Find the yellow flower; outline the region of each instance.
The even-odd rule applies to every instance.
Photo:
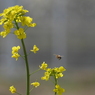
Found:
[[[1,34],[0,32],[0,36],[4,37],[3,38],[7,36],[10,32],[11,28],[15,28],[19,30],[17,30],[13,33],[18,36],[16,37],[19,39],[25,39],[26,37],[26,32],[25,34],[24,29],[20,28],[20,25],[30,27],[35,27],[36,25],[36,23],[33,23],[33,18],[32,18],[28,16],[23,16],[27,13],[25,12],[29,12],[29,11],[24,9],[23,6],[15,5],[16,6],[9,7],[6,9],[1,13],[0,14],[1,19],[0,20],[0,25],[3,25],[4,30],[3,30]],[[18,29],[19,27],[20,29]]]
[[[40,86],[40,83],[38,82],[34,82],[30,84],[33,85],[36,89],[36,87]]]
[[[2,19],[6,19],[5,18],[8,20],[13,21],[14,19],[18,19],[16,18],[23,15],[27,12],[29,11],[24,9],[23,10],[23,6],[15,5],[16,6],[9,7],[3,11],[4,12],[0,14],[1,17],[2,15]],[[3,21],[3,23],[4,23],[4,22]]]
[[[20,48],[20,46],[15,46],[13,47],[12,48],[12,53],[13,55],[16,51],[17,53]]]
[[[19,28],[19,29],[14,31],[14,34],[18,36],[16,37],[19,39],[25,39],[26,37],[26,33],[25,33],[23,28]]]
[[[14,58],[16,58],[16,61],[19,59],[17,58],[21,56],[17,53],[15,53],[11,56]]]
[[[51,76],[46,75],[46,76],[41,77],[41,80],[44,80],[48,81],[50,77]]]
[[[62,72],[67,70],[62,66],[58,67],[60,68],[56,67],[55,66],[54,71],[59,73],[63,73]]]
[[[35,27],[36,25],[36,23],[34,23],[30,24],[31,27]]]
[[[63,74],[61,73],[56,73],[55,76],[57,78],[63,77]]]
[[[67,70],[62,66],[59,67],[59,72],[62,72]]]
[[[57,86],[56,84],[55,89],[52,90],[58,94],[58,95],[62,95],[63,92],[65,92],[65,89],[61,88],[58,84]]]
[[[36,45],[33,46],[33,50],[29,50],[35,53],[38,53],[36,52],[40,50],[39,49]]]
[[[10,86],[9,91],[10,89],[11,93],[16,93],[16,88],[14,86]]]
[[[15,57],[17,61],[19,56],[20,58],[20,55],[18,53],[18,52],[20,48],[20,46],[16,46],[12,47],[12,56],[14,59]]]
[[[46,69],[48,66],[49,65],[45,62],[44,61],[41,65],[40,67],[39,65],[40,69],[45,70],[46,70]]]
[[[11,27],[12,29],[14,25],[13,24],[11,21],[8,21],[4,23],[3,28],[5,29],[9,29],[10,31]]]
[[[25,25],[29,27],[35,27],[36,25],[36,23],[32,23],[33,20],[34,19],[28,16],[26,17],[27,16],[23,16],[20,18],[22,26],[26,26]]]
[[[0,37],[1,35],[4,39],[8,34],[6,31],[7,30],[0,32]]]
[[[43,80],[47,80],[45,81],[49,80],[50,76],[51,73],[47,72],[45,72],[43,77],[40,78]]]

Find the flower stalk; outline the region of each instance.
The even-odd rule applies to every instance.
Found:
[[[58,84],[58,78],[57,80],[55,75],[54,77],[55,83],[55,87],[56,89],[56,85]],[[56,91],[54,94],[55,95],[57,95]]]
[[[24,42],[23,38],[22,40],[21,38],[21,42],[24,54],[24,58],[26,66],[26,74],[27,78],[26,85],[27,83],[26,91],[26,95],[29,95],[30,93],[30,78],[29,67],[27,54],[26,48]],[[19,29],[19,27],[16,21],[15,22],[16,28]]]
[[[29,95],[30,93],[29,94],[30,90],[30,79],[29,66],[28,61],[27,54],[25,46],[24,41],[25,40],[21,39],[21,43],[22,43],[23,50],[25,57],[26,68],[27,80],[27,90],[26,95]]]

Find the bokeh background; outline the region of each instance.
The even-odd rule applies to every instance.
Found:
[[[27,51],[28,53],[35,43],[40,49],[40,50],[37,54],[33,54],[33,52],[29,57],[29,62],[31,70],[31,72],[39,68],[39,65],[44,61],[45,61],[49,64],[49,68],[50,67],[64,66],[67,70],[68,71],[64,72],[64,77],[60,79],[60,83],[59,83],[62,87],[66,89],[66,92],[62,94],[65,95],[95,95],[95,40],[95,0],[0,0],[0,14],[5,8],[16,5],[20,5],[24,6],[24,8],[30,11],[27,15],[31,16],[37,24],[38,25],[34,28],[29,28],[27,32],[27,37],[25,41],[27,47]],[[21,57],[17,62],[16,60],[11,58],[11,47],[15,45],[15,46],[19,45],[21,46],[20,40],[19,40],[13,35],[10,34],[5,38],[0,37],[0,95],[12,95],[9,91],[9,86],[14,85],[17,89],[17,91],[23,93],[21,94],[25,95],[26,81],[26,77],[25,66],[24,62]],[[41,81],[40,78],[43,74],[42,72],[39,72],[31,76],[31,82],[35,81],[36,79],[41,82],[41,86],[36,89],[35,88],[31,94],[38,95],[53,95],[52,89],[54,88],[52,83],[50,81],[44,82],[46,81]],[[57,60],[53,54],[59,54],[63,56],[64,56],[61,61]],[[2,31],[3,30],[1,26],[0,27],[0,31]]]

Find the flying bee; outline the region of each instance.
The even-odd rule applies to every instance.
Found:
[[[55,54],[54,54],[56,58],[60,60],[60,58],[61,60],[63,56]]]

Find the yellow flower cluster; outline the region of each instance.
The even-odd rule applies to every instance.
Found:
[[[34,82],[30,84],[33,85],[36,89],[36,87],[40,86],[40,83],[38,82]]]
[[[63,72],[67,70],[63,67],[63,66],[51,68],[47,68],[48,66],[48,64],[44,62],[40,65],[42,66],[39,66],[40,69],[45,70],[44,76],[40,78],[43,80],[44,80],[48,81],[50,78],[51,77],[55,78],[53,79],[57,81],[54,82],[56,83],[55,87],[56,88],[52,90],[59,95],[62,95],[63,92],[65,92],[65,89],[61,88],[59,84],[58,86],[58,81],[57,83],[58,78],[63,77]]]
[[[58,84],[57,86],[56,84],[55,89],[52,90],[58,94],[58,95],[62,95],[63,92],[65,92],[65,89],[61,88]]]
[[[63,77],[63,71],[67,71],[66,70],[63,66],[58,67],[60,68],[56,67],[52,68],[47,68],[48,65],[44,62],[40,65],[42,66],[38,66],[40,67],[40,69],[47,71],[45,72],[43,77],[40,78],[43,80],[47,80],[45,81],[49,80],[50,76],[53,76],[57,79],[61,77]]]
[[[9,7],[2,12],[4,13],[0,13],[0,17],[1,17],[0,21],[0,25],[3,25],[4,31],[2,31],[0,32],[0,36],[2,36],[4,38],[5,37],[10,33],[11,29],[12,28],[16,28],[17,30],[13,33],[18,36],[17,37],[17,38],[22,39],[26,38],[26,35],[23,29],[21,28],[20,30],[19,27],[18,25],[22,26],[20,25],[30,27],[35,27],[36,25],[36,23],[31,23],[33,22],[33,18],[32,18],[28,16],[23,16],[27,13],[25,12],[28,12],[28,10],[23,9],[23,6],[15,5],[16,6]]]
[[[20,46],[16,46],[18,47],[15,46],[13,47],[12,48],[12,55],[13,53],[12,57],[17,59],[15,60],[18,60],[18,56],[19,58],[20,56],[18,53],[18,52],[20,48]]]
[[[14,86],[10,86],[9,91],[10,89],[11,93],[16,93],[16,88]]]
[[[32,50],[29,50],[35,53],[37,53],[38,50],[39,52],[39,48],[35,45],[34,45]]]
[[[19,39],[25,39],[26,37],[26,33],[25,33],[23,28],[19,28],[19,29],[14,31],[14,34],[18,36],[16,37]]]

